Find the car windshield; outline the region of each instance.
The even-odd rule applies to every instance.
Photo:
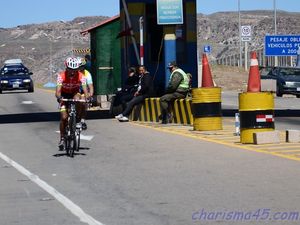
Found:
[[[300,68],[283,68],[280,70],[280,74],[283,76],[300,76]]]
[[[28,69],[26,67],[22,66],[7,66],[1,69],[1,75],[21,75],[26,74],[28,73]]]

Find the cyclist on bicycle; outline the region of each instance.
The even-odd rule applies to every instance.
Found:
[[[66,70],[58,74],[56,91],[55,95],[57,99],[60,104],[59,109],[60,107],[60,136],[59,149],[63,151],[64,142],[65,128],[67,124],[68,115],[66,102],[61,101],[62,98],[73,99],[80,99],[81,97],[79,90],[82,85],[83,92],[86,98],[89,97],[86,86],[86,80],[83,75],[79,70],[80,63],[77,58],[72,57],[68,57],[65,61]],[[76,119],[79,119],[81,115],[77,115],[80,116]]]
[[[79,60],[80,64],[79,70],[84,76],[86,80],[87,89],[90,97],[92,97],[94,93],[94,89],[92,77],[90,73],[86,68],[86,66],[87,62],[86,62],[85,58],[80,57],[76,58]],[[86,130],[87,128],[86,122],[85,121],[86,117],[86,113],[88,105],[89,104],[84,103],[81,103],[80,106],[81,109],[80,110],[82,116],[81,119],[81,125],[83,130]],[[80,92],[82,95],[83,97],[84,93],[83,90],[84,89],[80,88]]]

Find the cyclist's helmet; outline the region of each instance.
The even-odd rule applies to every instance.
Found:
[[[77,59],[80,63],[80,67],[84,67],[86,65],[86,61],[85,58],[79,57],[77,57]]]
[[[77,58],[73,57],[68,57],[65,61],[65,66],[70,69],[78,69],[80,66],[80,62]]]

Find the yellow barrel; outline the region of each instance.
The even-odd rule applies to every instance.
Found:
[[[253,134],[258,132],[271,131],[275,130],[274,121],[274,98],[272,93],[268,92],[246,92],[239,94],[239,103],[240,125],[240,142],[244,144],[249,143],[254,143]]]
[[[194,130],[199,131],[222,130],[222,120],[221,97],[221,88],[217,87],[203,87],[201,88],[196,88],[192,90],[192,109],[194,120],[193,124]]]

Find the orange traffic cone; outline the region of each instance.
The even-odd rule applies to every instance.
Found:
[[[211,73],[209,63],[208,65],[208,60],[206,54],[203,54],[202,61],[202,87],[214,87],[214,85]]]
[[[251,52],[251,59],[249,75],[248,79],[248,83],[247,92],[260,92],[261,90],[261,82],[259,70],[257,56],[255,51]]]

